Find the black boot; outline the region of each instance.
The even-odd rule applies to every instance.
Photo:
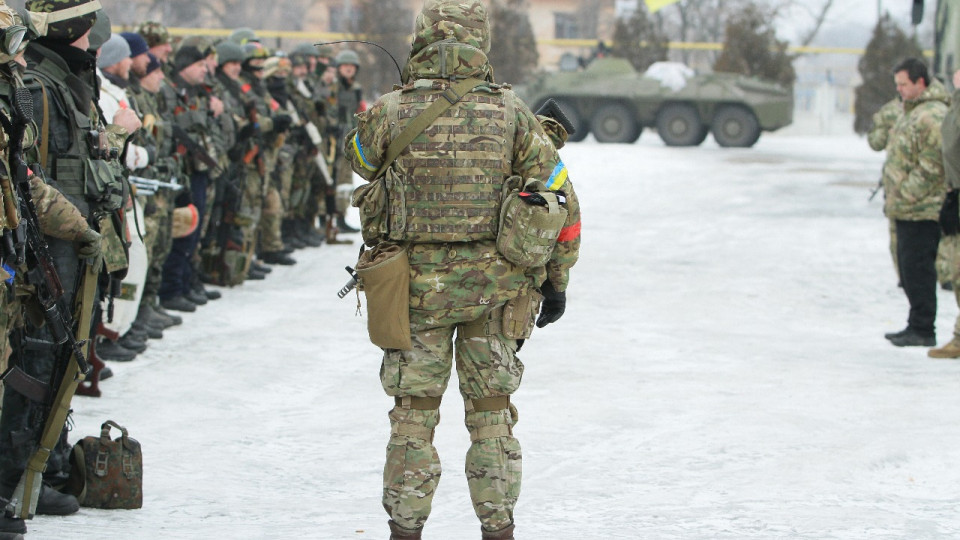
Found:
[[[264,262],[268,264],[291,265],[296,264],[296,260],[291,257],[290,256],[279,251],[274,252],[266,252],[261,254],[260,259]]]
[[[934,333],[923,333],[911,328],[909,328],[903,332],[896,334],[888,338],[892,344],[899,347],[911,346],[936,347],[936,338]]]
[[[180,295],[165,300],[161,300],[161,306],[166,310],[188,312],[192,312],[196,311],[196,304],[188,300],[184,296]]]
[[[294,222],[289,219],[282,220],[281,229],[281,237],[284,244],[295,249],[301,249],[307,246],[307,245],[299,235],[294,226]]]
[[[75,513],[79,510],[79,504],[76,498],[72,495],[59,492],[45,483],[42,484],[36,508],[36,515],[69,515]],[[9,499],[15,488],[4,484],[1,489],[0,497]]]
[[[24,538],[20,535],[27,533],[27,529],[24,520],[19,518],[7,517],[3,509],[9,501],[4,498],[0,498],[0,540],[7,538],[11,539],[16,538]]]
[[[124,348],[132,351],[136,353],[143,353],[147,348],[146,342],[136,338],[128,332],[119,339],[117,343]]]
[[[422,529],[411,530],[402,528],[391,519],[388,523],[391,533],[390,540],[421,540],[422,536]]]
[[[357,233],[361,231],[353,227],[346,223],[344,215],[340,214],[337,218],[337,227],[339,232],[344,233]]]
[[[320,247],[322,244],[322,238],[317,235],[311,235],[311,228],[308,221],[305,219],[297,219],[292,222],[292,225],[295,229],[300,239],[309,247]]]
[[[171,326],[181,325],[183,321],[182,317],[177,315],[166,312],[161,306],[157,305],[151,305],[150,309],[163,320],[171,322]],[[164,324],[166,325],[166,321]]]
[[[481,528],[482,536],[482,540],[514,540],[514,525],[512,524],[498,531],[490,532]]]
[[[104,339],[97,342],[96,351],[98,357],[103,360],[108,361],[126,362],[134,360],[137,355],[137,353],[126,348],[115,342]]]

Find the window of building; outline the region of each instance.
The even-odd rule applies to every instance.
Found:
[[[555,39],[577,39],[581,37],[581,32],[575,13],[554,12],[555,22]]]
[[[329,31],[334,32],[340,32],[345,33],[354,32],[361,28],[361,11],[358,9],[346,9],[342,6],[329,6],[329,16],[330,26]]]

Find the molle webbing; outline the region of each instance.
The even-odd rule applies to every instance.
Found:
[[[434,430],[421,425],[401,423],[394,423],[391,428],[391,436],[395,435],[406,436],[421,439],[432,443],[434,436]]]
[[[510,406],[510,398],[509,394],[504,396],[498,396],[475,399],[468,399],[465,403],[468,412],[488,412],[508,409]]]
[[[403,172],[402,201],[391,193],[391,214],[402,213],[405,217],[404,240],[416,242],[462,242],[494,239],[499,215],[502,181],[509,174],[512,148],[507,148],[508,123],[502,93],[474,92],[464,95],[454,106],[447,109],[408,146],[397,160]],[[443,99],[443,94],[434,91],[401,94],[397,113],[401,123],[414,119],[438,99]]]
[[[502,333],[502,324],[503,306],[498,306],[486,314],[473,321],[457,325],[457,339],[468,339],[500,334]]]

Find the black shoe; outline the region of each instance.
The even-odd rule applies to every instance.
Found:
[[[104,366],[100,371],[98,380],[101,381],[111,378],[114,374],[112,370],[109,366]]]
[[[269,274],[274,270],[270,266],[260,263],[256,261],[252,261],[250,269],[265,274]]]
[[[945,290],[946,291],[953,291],[954,287],[952,283],[948,282],[945,282],[940,284],[941,289]]]
[[[197,293],[196,291],[191,290],[184,294],[184,298],[193,303],[197,305],[205,305],[208,301],[205,295],[201,293]]]
[[[139,308],[137,317],[134,322],[135,325],[140,324],[144,324],[161,331],[174,325],[173,321],[169,318],[161,315],[152,308],[152,306],[143,303]]]
[[[183,321],[182,317],[167,312],[161,307],[159,305],[155,306],[150,306],[150,308],[160,319],[165,321],[164,323],[165,325],[168,320],[171,324],[171,326],[181,325]]]
[[[208,300],[216,300],[220,299],[223,295],[219,291],[212,289],[203,289],[202,293],[203,293]]]
[[[131,330],[136,330],[138,339],[141,339],[140,334],[143,334],[146,338],[153,339],[162,339],[163,336],[162,331],[162,327],[155,326],[148,324],[139,323],[135,321],[131,327]]]
[[[115,342],[107,340],[101,340],[97,343],[96,350],[97,355],[101,360],[110,361],[124,362],[134,360],[137,355],[135,351],[130,350]]]
[[[249,280],[263,280],[266,278],[266,274],[258,271],[252,268],[248,272],[246,279]]]
[[[161,300],[161,305],[163,309],[168,310],[186,312],[192,312],[196,311],[196,304],[181,295],[170,298],[166,300]]]
[[[148,335],[145,329],[133,325],[128,331],[125,335],[129,335],[135,339],[142,341],[146,341],[148,339]]]
[[[343,215],[339,215],[337,219],[337,228],[340,233],[357,233],[361,231],[347,224]]]
[[[147,349],[147,345],[145,341],[135,338],[129,332],[120,338],[117,343],[124,348],[139,354],[143,352]]]
[[[80,506],[76,498],[72,495],[61,493],[44,483],[42,483],[35,514],[40,515],[69,515],[77,512]],[[2,485],[0,496],[8,498],[12,495],[15,488],[6,485]]]
[[[7,538],[11,539],[16,538],[24,538],[20,535],[27,533],[27,528],[23,519],[15,518],[6,516],[2,509],[9,501],[5,499],[0,499],[0,540]],[[12,490],[9,491],[12,495]]]
[[[896,337],[900,337],[910,332],[912,330],[908,327],[902,330],[897,332],[893,332],[885,333],[884,337],[889,340]]]
[[[268,264],[291,265],[296,264],[296,260],[282,252],[265,252],[267,253],[262,253],[260,259],[264,262]]]
[[[892,344],[899,347],[911,346],[936,347],[936,339],[934,334],[930,333],[924,334],[911,329],[909,329],[902,334],[888,338]]]
[[[8,532],[0,532],[0,540],[24,540],[25,538],[22,533]],[[17,521],[12,518],[4,518],[13,521]],[[18,521],[23,521],[22,519]],[[24,528],[25,530],[25,523]]]

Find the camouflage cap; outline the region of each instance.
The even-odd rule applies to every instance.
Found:
[[[181,41],[177,50],[174,55],[173,64],[174,71],[178,72],[191,65],[197,62],[205,59],[216,52],[209,40],[201,36],[189,36]]]
[[[25,7],[30,13],[33,24],[41,34],[46,30],[46,36],[51,39],[73,41],[79,38],[92,28],[96,20],[95,12],[103,8],[98,0],[26,0]]]
[[[136,32],[145,39],[149,47],[153,47],[164,44],[171,43],[171,37],[167,28],[162,23],[154,21],[146,21],[139,24],[136,28]]]
[[[452,38],[459,42],[473,46],[487,53],[490,47],[490,26],[485,7],[481,0],[426,0],[420,13],[416,18],[414,38],[414,48],[416,52],[429,44]]]
[[[274,56],[267,59],[263,65],[263,76],[266,77],[274,76],[279,77],[285,77],[290,74],[292,65],[288,58]]]
[[[257,42],[249,42],[241,46],[244,54],[244,61],[256,58],[268,58],[270,55],[269,51]]]

